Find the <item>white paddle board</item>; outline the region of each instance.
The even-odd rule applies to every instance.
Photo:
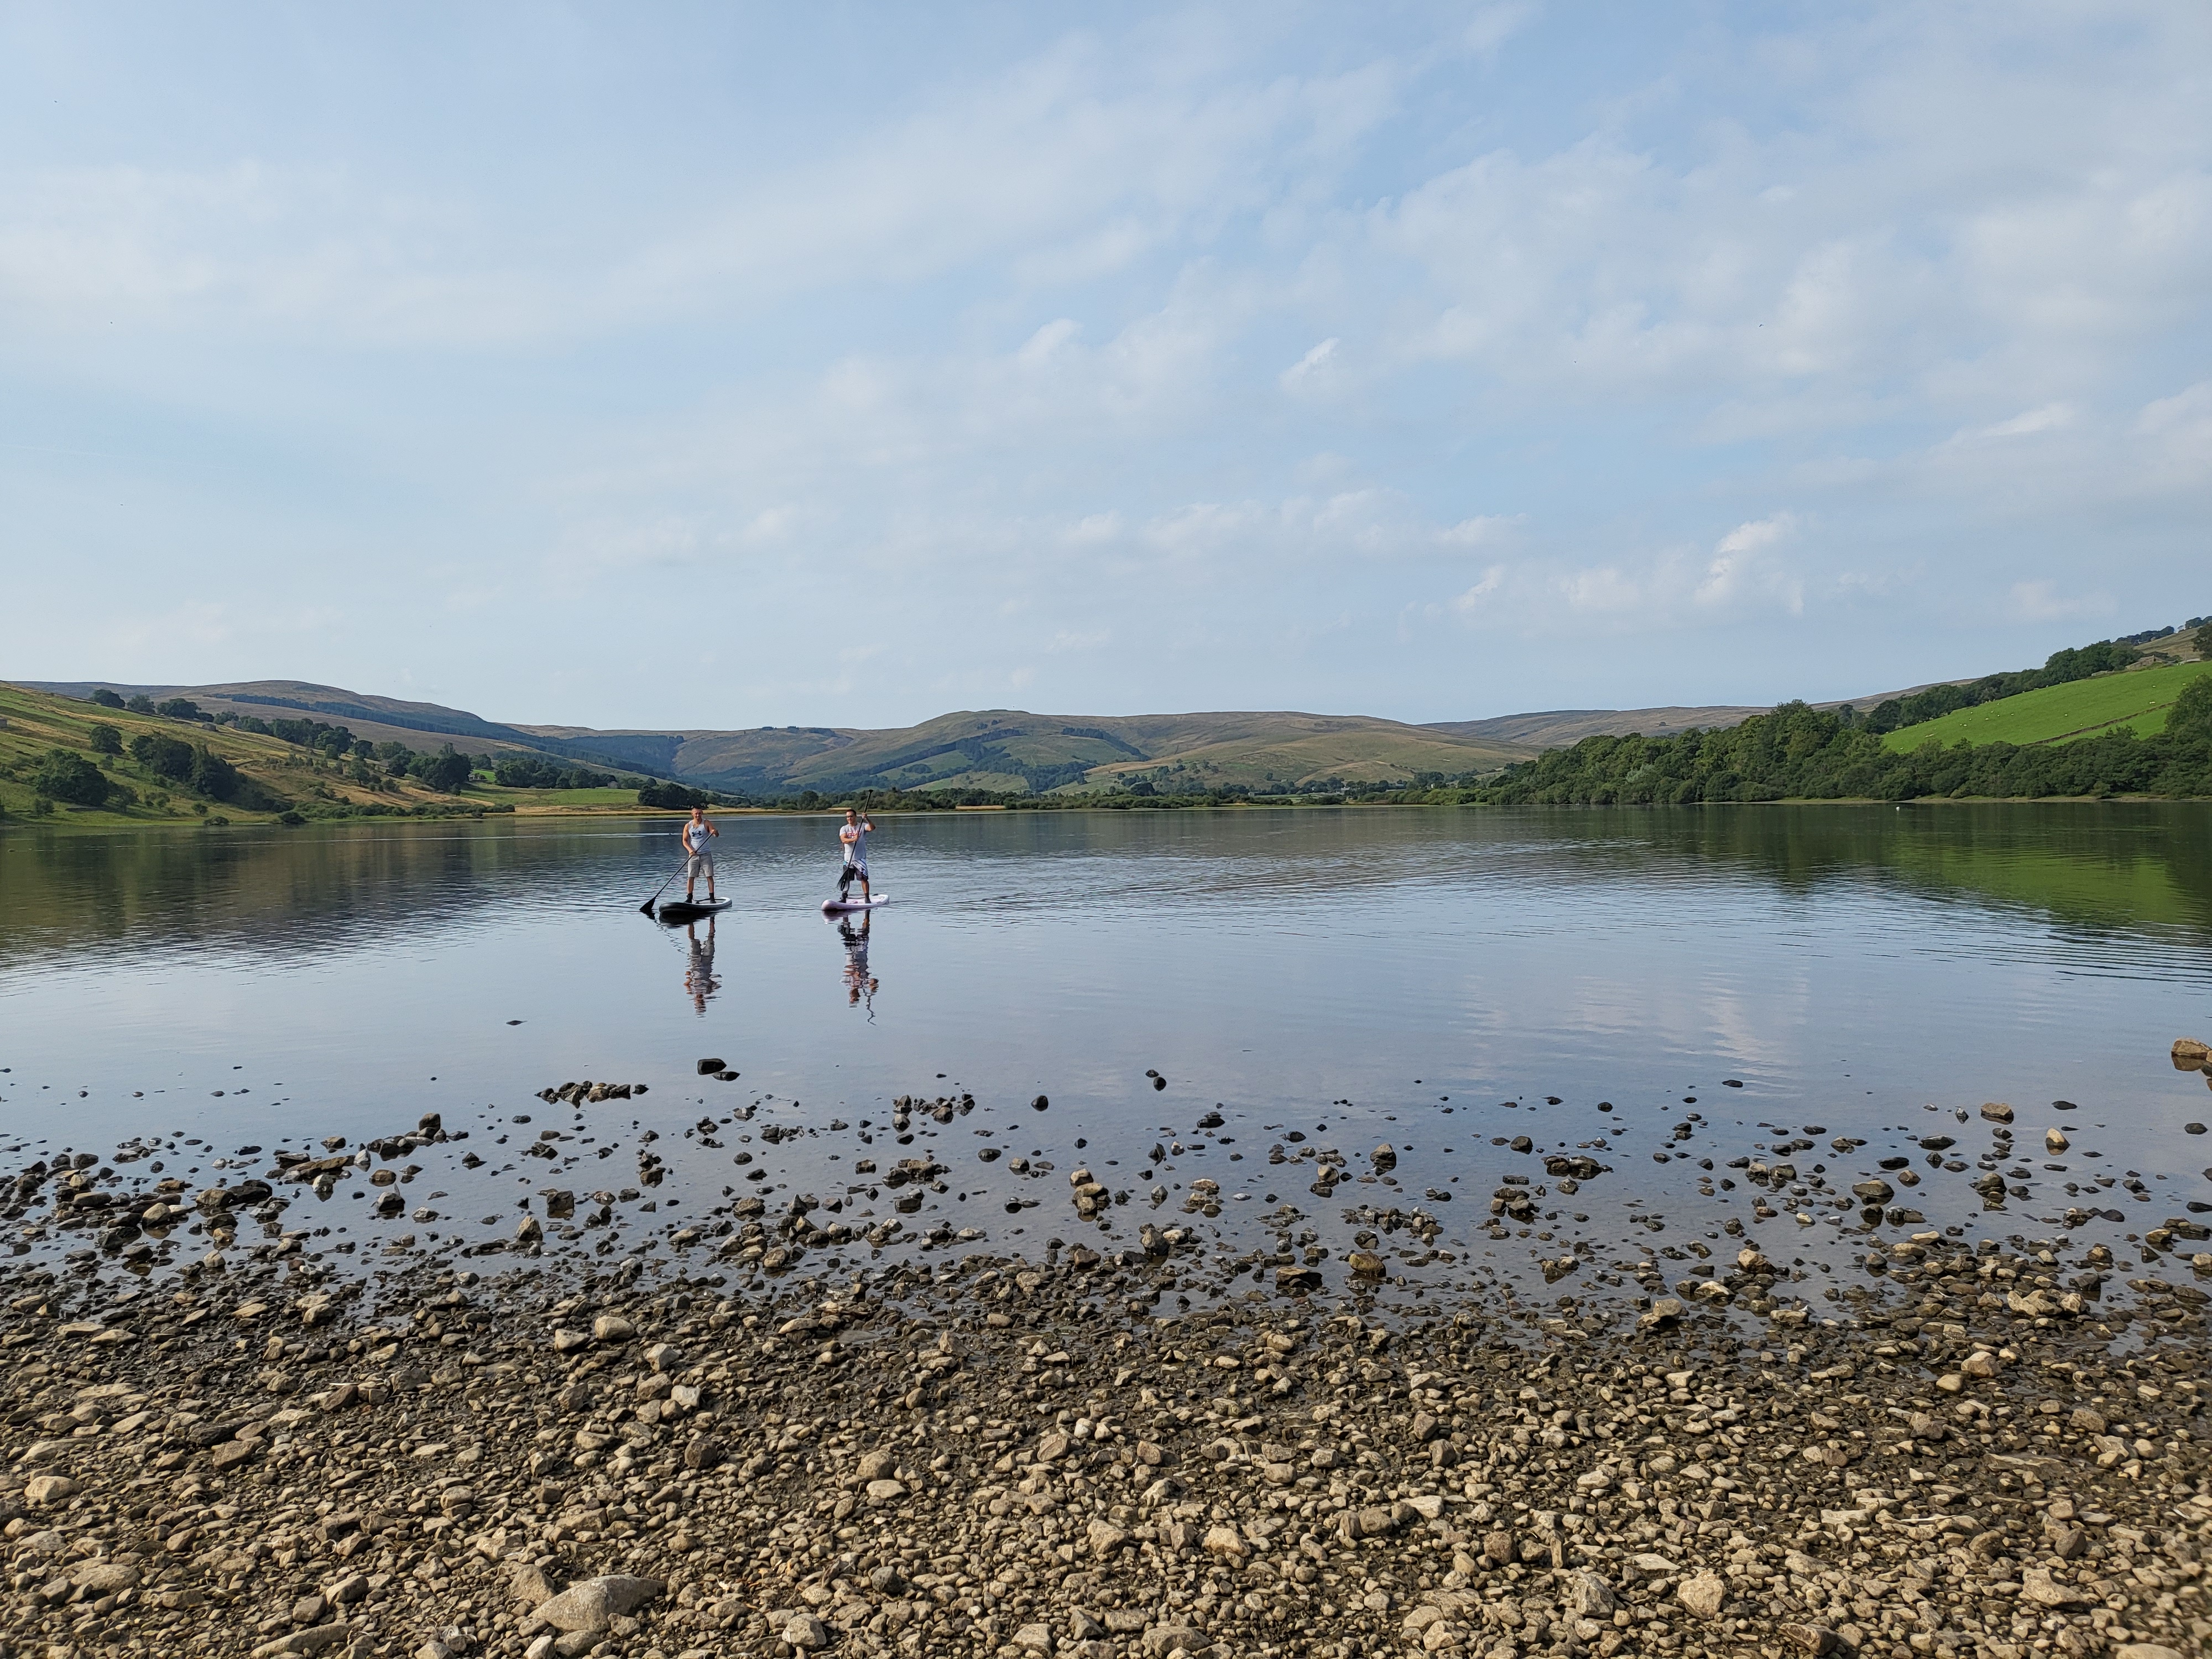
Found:
[[[824,914],[841,914],[880,908],[890,902],[888,893],[876,895],[866,901],[859,900],[833,899],[824,901],[820,908]]]

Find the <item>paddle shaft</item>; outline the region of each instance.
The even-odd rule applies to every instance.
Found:
[[[689,866],[689,858],[687,854],[685,861],[663,882],[654,893],[640,908],[641,914],[651,914],[661,896],[678,877],[683,874]]]

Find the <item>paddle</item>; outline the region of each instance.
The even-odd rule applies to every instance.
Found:
[[[659,899],[671,884],[688,868],[688,858],[686,863],[671,874],[650,898],[640,907],[640,912],[649,915],[653,914]]]

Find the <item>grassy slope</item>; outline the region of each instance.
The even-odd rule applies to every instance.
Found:
[[[2017,695],[1887,733],[1882,742],[1892,751],[1909,752],[1932,740],[1948,747],[1961,741],[1978,744],[2000,741],[2017,744],[2070,740],[2130,725],[2138,736],[2148,737],[2163,729],[2167,708],[2192,678],[2212,670],[2212,660],[2126,671]]]
[[[380,791],[353,784],[331,768],[311,765],[304,751],[276,738],[229,728],[134,714],[0,683],[0,715],[8,724],[0,732],[0,805],[10,821],[80,825],[171,823],[187,825],[216,815],[235,823],[270,822],[274,814],[199,798],[188,787],[151,774],[128,757],[107,757],[102,769],[139,797],[137,804],[125,808],[92,810],[58,805],[52,818],[32,819],[34,792],[26,780],[40,757],[56,746],[88,753],[88,732],[95,723],[116,726],[126,748],[133,736],[150,732],[208,746],[275,794],[307,809],[375,802],[395,807],[465,805],[478,799],[480,791],[461,797],[434,794],[411,782]]]

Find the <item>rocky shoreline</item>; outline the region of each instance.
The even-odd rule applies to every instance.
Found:
[[[1410,1313],[1352,1285],[1339,1297],[1299,1294],[1298,1271],[1212,1306],[1174,1310],[1182,1242],[1154,1237],[1118,1254],[1076,1246],[762,1273],[776,1229],[733,1231],[708,1261],[495,1256],[481,1265],[417,1254],[349,1278],[283,1231],[274,1209],[259,1244],[154,1281],[79,1261],[18,1260],[0,1268],[7,1569],[0,1652],[24,1655],[660,1656],[833,1654],[1142,1658],[1439,1654],[2192,1656],[2212,1642],[2203,1557],[2212,1542],[2203,1292],[2143,1279],[2084,1306],[2061,1276],[2112,1258],[1930,1238],[1817,1312],[1759,1296],[1777,1272],[1747,1243],[1721,1282],[1767,1316],[1624,1285],[1614,1324],[1586,1297],[1573,1323],[1474,1290]]]

